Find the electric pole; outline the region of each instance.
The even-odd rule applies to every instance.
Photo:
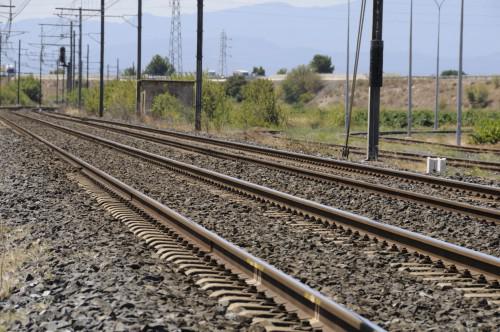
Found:
[[[0,105],[2,105],[2,96],[1,92],[2,82],[2,49],[3,37],[1,33],[0,34]]]
[[[220,76],[224,78],[227,74],[227,57],[228,39],[227,34],[224,29],[221,34],[220,49]]]
[[[88,91],[89,87],[89,44],[87,44],[86,61],[86,88]]]
[[[170,37],[170,60],[175,69],[177,73],[183,73],[182,50],[182,34],[181,11],[181,4],[180,0],[170,0],[170,4],[172,8],[171,26]]]
[[[409,45],[409,65],[408,88],[408,104],[407,127],[407,136],[411,138],[412,126],[412,109],[413,105],[412,104],[413,96],[412,92],[413,76],[413,0],[410,0],[410,35],[409,40],[410,38]]]
[[[79,13],[79,51],[78,72],[78,107],[79,111],[81,111],[82,105],[82,54],[82,8],[80,7],[78,11]]]
[[[42,105],[43,98],[42,76],[43,55],[43,47],[44,49],[43,40],[43,26],[41,26],[41,37],[40,35],[41,41],[40,50],[39,69],[39,81],[40,79],[39,86],[40,93],[39,100],[39,107],[43,106]]]
[[[347,38],[346,61],[346,71],[345,94],[345,130],[347,135],[348,129],[348,125],[349,107],[350,99],[349,95],[350,89],[350,29],[351,7],[351,0],[348,0],[347,5]]]
[[[72,86],[73,80],[72,69],[74,60],[73,57],[73,23],[74,22],[70,21],[70,61],[67,67],[67,72],[68,70],[67,77],[67,87],[68,95],[72,90]]]
[[[201,124],[202,102],[202,91],[203,69],[203,4],[204,6],[203,0],[197,0],[197,50],[196,83],[196,99],[195,122],[195,131],[201,131]]]
[[[138,15],[137,38],[137,60],[136,83],[136,114],[139,115],[141,114],[141,94],[140,89],[141,91],[142,68],[141,69],[142,63],[142,0],[138,0]]]
[[[435,3],[438,9],[438,13],[437,36],[437,52],[436,75],[435,101],[434,124],[434,130],[437,130],[439,126],[439,110],[440,88],[440,46],[441,16],[441,12],[442,6],[446,0],[442,0],[439,2],[438,0],[434,0]]]
[[[18,65],[17,72],[18,76],[17,85],[17,105],[20,105],[20,92],[21,74],[21,40],[19,40],[18,43]]]
[[[57,59],[56,64],[56,104],[60,103],[59,102],[59,62]]]
[[[104,44],[105,22],[105,0],[101,0],[101,22],[100,55],[100,77],[99,100],[99,116],[103,118],[104,106]]]
[[[372,161],[378,160],[379,132],[380,98],[381,87],[383,86],[383,65],[384,43],[382,39],[383,17],[383,0],[373,0],[373,12],[372,35],[370,61],[370,96],[369,107],[368,130],[368,139],[367,160]]]
[[[457,93],[457,121],[456,142],[457,146],[461,146],[462,124],[462,108],[463,88],[463,84],[462,80],[463,76],[463,53],[464,15],[464,0],[461,0],[461,12],[460,35],[459,58],[459,65]]]

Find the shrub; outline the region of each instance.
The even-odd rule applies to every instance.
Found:
[[[177,98],[166,92],[155,97],[153,101],[152,108],[152,114],[156,117],[165,119],[172,123],[187,122],[191,122],[193,118],[193,114],[192,110],[184,106]]]
[[[229,121],[229,114],[232,108],[230,101],[226,93],[224,84],[208,80],[204,80],[203,84],[202,107],[202,111],[204,115],[203,120],[206,129],[208,132],[212,124],[215,128],[218,132]]]
[[[474,127],[474,131],[471,137],[473,142],[477,144],[495,144],[500,142],[500,120],[482,120]]]
[[[286,69],[288,68],[280,68],[277,72],[278,75],[286,75],[288,70]]]
[[[495,89],[499,89],[500,87],[500,76],[496,76],[493,78],[493,82]]]
[[[12,105],[18,104],[17,103],[17,81],[13,81],[3,86],[0,92],[0,99],[3,104]],[[20,104],[23,105],[29,105],[33,103],[33,102],[21,89],[20,94]]]
[[[28,77],[21,78],[21,89],[33,102],[37,102],[37,104],[40,100],[41,94],[39,81],[37,80],[32,76],[28,76]]]
[[[303,65],[294,69],[289,73],[284,81],[283,80],[282,87],[284,96],[284,100],[289,103],[297,103],[311,100],[313,95],[319,91],[322,87],[322,83],[320,77],[309,68]]]
[[[243,109],[245,113],[245,128],[249,125],[257,125],[261,126],[270,125],[280,125],[284,120],[277,99],[273,83],[269,80],[263,79],[258,79],[251,82],[243,88]]]
[[[241,102],[243,99],[242,90],[244,86],[248,83],[244,76],[238,75],[233,75],[226,80],[225,85],[225,91],[227,95],[231,97],[236,99],[236,101]]]
[[[473,108],[474,107],[483,108],[487,107],[490,103],[489,97],[489,93],[487,87],[483,84],[479,84],[472,86],[468,87],[466,91],[468,99]]]
[[[332,58],[326,55],[322,55],[318,54],[313,57],[313,59],[310,64],[311,69],[316,73],[329,74],[333,73],[335,68],[332,64]]]

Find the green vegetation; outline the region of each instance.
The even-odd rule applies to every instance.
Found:
[[[478,144],[495,144],[500,142],[500,119],[493,120],[489,119],[485,119],[478,122],[474,127],[474,131],[471,137],[473,143]]]
[[[500,87],[500,76],[495,76],[493,79],[493,84],[495,88],[495,89],[499,89]]]
[[[469,87],[466,91],[468,100],[472,106],[472,107],[477,108],[485,108],[490,104],[488,88],[483,84],[476,84],[478,85],[473,85]]]
[[[146,75],[161,76],[168,76],[172,75],[175,71],[175,69],[167,57],[162,58],[159,54],[155,55],[147,66],[144,72]]]
[[[243,102],[241,116],[241,121],[246,129],[252,126],[277,126],[284,123],[285,117],[279,105],[273,83],[271,81],[263,79],[250,81],[243,89]]]
[[[441,76],[444,77],[449,77],[458,76],[458,70],[448,69],[449,70],[445,70],[441,72]]]
[[[266,73],[265,69],[261,66],[257,67],[253,67],[252,74],[256,76],[265,76],[266,74]]]
[[[41,95],[40,86],[39,80],[35,79],[32,75],[27,77],[21,78],[21,89],[31,100],[32,101],[38,103],[40,99]]]
[[[123,72],[123,76],[128,77],[135,77],[136,75],[136,69],[133,67],[127,67],[129,68],[125,68]]]
[[[288,71],[287,68],[282,68],[278,70],[277,73],[279,75],[286,75]]]
[[[303,65],[293,69],[282,83],[283,97],[285,101],[292,104],[295,103],[306,103],[312,100],[314,96],[323,86],[320,78],[317,73],[313,72],[309,67]]]
[[[314,56],[312,62],[311,60],[310,66],[313,71],[317,73],[325,74],[329,74],[333,73],[335,68],[332,64],[332,58],[326,55],[322,55],[318,54]]]
[[[17,105],[17,80],[14,80],[4,85],[2,83],[2,88],[0,92],[0,99],[3,105]],[[20,105],[32,105],[36,102],[39,102],[33,100],[27,95],[23,89],[23,83],[24,79],[21,80]]]
[[[242,92],[243,88],[248,82],[245,77],[244,77],[240,75],[233,75],[226,80],[225,85],[225,90],[227,95],[233,98],[238,102],[242,102],[243,100],[243,96]]]
[[[167,92],[154,98],[152,108],[152,114],[157,118],[161,118],[166,120],[172,124],[188,123],[193,121],[193,117],[194,115],[191,108],[186,107],[176,98]]]

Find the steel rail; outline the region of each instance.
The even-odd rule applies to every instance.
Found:
[[[500,171],[500,163],[478,160],[471,160],[460,158],[450,157],[444,156],[447,160],[448,165],[457,167],[468,168],[477,168],[485,170]],[[423,158],[432,157],[437,157],[439,156],[431,153],[415,153],[395,151],[385,150],[380,150],[379,156],[383,158],[398,159],[413,161],[422,161]],[[342,145],[318,142],[304,141],[296,139],[286,139],[290,141],[301,144],[311,144],[328,147],[338,148],[342,148]],[[365,149],[360,147],[351,147],[352,153],[360,155],[366,154]]]
[[[384,224],[376,221],[315,202],[297,197],[262,186],[168,158],[79,131],[55,125],[47,122],[48,126],[67,133],[111,148],[127,154],[199,179],[212,184],[247,196],[255,199],[265,201],[304,216],[331,224],[341,225],[363,234],[394,244],[409,251],[414,251],[438,260],[454,265],[463,270],[468,270],[475,274],[481,274],[487,278],[496,281],[500,279],[500,258],[475,251],[390,225]],[[35,119],[41,123],[46,122]]]
[[[250,144],[233,142],[217,139],[160,129],[111,121],[88,118],[77,117],[58,114],[59,116],[93,122],[102,123],[155,133],[199,142],[209,144],[257,153],[314,164],[360,172],[383,176],[389,176],[411,181],[423,182],[431,185],[468,191],[489,195],[500,198],[500,188],[448,179],[425,175],[406,171],[396,170],[357,163],[350,162],[315,156],[299,153],[252,145]]]
[[[299,316],[305,317],[314,323],[318,323],[327,331],[384,331],[380,327],[342,306],[260,259],[250,254],[219,236],[165,206],[88,163],[51,143],[39,136],[5,118],[0,115],[0,119],[16,130],[43,143],[56,152],[71,164],[79,168],[80,172],[92,180],[106,187],[111,188],[122,197],[139,205],[170,229],[175,229],[181,236],[222,262],[235,273],[244,275],[248,279],[257,281],[261,287],[269,291],[275,296],[289,304],[299,311]]]
[[[476,153],[489,153],[500,154],[500,149],[488,148],[476,147],[462,146],[458,146],[450,144],[435,142],[428,142],[420,140],[404,138],[390,137],[383,137],[382,140],[391,141],[403,144],[422,144],[439,146],[448,148],[460,151]]]
[[[149,141],[182,149],[226,159],[241,160],[269,167],[322,181],[329,181],[339,183],[367,191],[392,197],[401,200],[416,202],[423,205],[435,207],[481,219],[485,219],[500,224],[500,211],[495,209],[485,208],[458,202],[452,200],[439,198],[391,187],[343,177],[298,167],[283,164],[278,162],[268,161],[248,156],[215,150],[209,148],[196,146],[189,144],[149,135],[109,126],[75,120],[69,120],[92,127],[103,129]],[[50,125],[54,125],[54,128],[62,128],[57,125],[38,119],[19,114],[18,115]]]

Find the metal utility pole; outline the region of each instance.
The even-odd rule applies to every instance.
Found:
[[[170,0],[170,5],[172,8],[171,26],[170,37],[170,60],[175,69],[177,73],[183,73],[182,50],[182,34],[181,11],[181,4],[180,0]]]
[[[435,3],[438,9],[438,14],[437,37],[437,52],[436,75],[436,81],[435,102],[434,125],[434,130],[437,130],[439,126],[439,110],[440,88],[440,48],[441,14],[441,10],[442,6],[446,0],[440,0],[442,1],[434,0]]]
[[[88,91],[89,87],[89,45],[87,44],[86,61],[86,88]]]
[[[56,104],[59,103],[59,62],[57,59],[56,64]]]
[[[346,72],[345,95],[345,128],[346,134],[348,131],[348,126],[349,106],[350,100],[349,96],[350,88],[350,30],[351,8],[351,0],[348,0],[347,5],[347,38],[346,61]]]
[[[39,69],[39,88],[40,92],[39,101],[39,106],[40,108],[42,106],[43,96],[42,90],[43,92],[42,85],[42,74],[43,54],[43,47],[44,49],[43,40],[43,26],[41,26],[41,41],[40,50]]]
[[[1,92],[2,80],[2,49],[3,37],[0,31],[0,105],[2,105],[2,96]]]
[[[99,101],[99,116],[102,117],[104,110],[104,44],[105,22],[105,0],[101,0],[101,28],[100,51],[100,78]]]
[[[383,17],[383,0],[373,0],[373,12],[372,35],[370,61],[370,94],[369,107],[368,130],[368,139],[367,160],[372,161],[378,160],[379,131],[380,97],[381,88],[383,85],[383,65],[384,43],[382,39]]]
[[[79,51],[78,72],[78,108],[81,112],[82,104],[82,52],[82,9],[80,6],[79,11]]]
[[[142,0],[138,0],[138,15],[137,38],[137,59],[136,82],[136,114],[139,115],[141,114],[141,94],[140,89],[141,89],[142,67],[141,69],[142,63]]]
[[[17,105],[20,105],[20,92],[21,74],[21,40],[19,40],[18,43],[18,63],[17,72],[18,76],[17,83]]]
[[[410,35],[409,40],[410,38],[409,45],[409,65],[408,88],[408,104],[407,127],[407,136],[411,138],[412,126],[412,111],[413,103],[412,105],[413,99],[412,87],[413,81],[413,0],[410,0]]]
[[[459,58],[459,65],[457,93],[457,121],[456,142],[457,146],[461,146],[462,130],[462,108],[463,88],[463,84],[462,80],[463,76],[463,37],[464,31],[464,0],[461,0],[461,12],[460,35]]]
[[[195,131],[201,131],[201,123],[202,101],[202,91],[203,69],[203,8],[204,4],[203,0],[197,0],[197,50],[196,83],[196,99],[195,122]]]
[[[72,85],[72,89],[74,89],[76,84],[76,33],[73,29],[73,54],[72,73],[72,80],[73,78]]]
[[[227,73],[227,57],[228,39],[227,34],[224,29],[221,34],[220,49],[220,75],[221,77],[225,77]]]
[[[73,23],[71,20],[70,25],[70,60],[68,65],[67,68],[68,73],[67,74],[67,88],[68,94],[70,91],[71,93],[73,80],[72,75],[72,68],[74,60],[73,59]]]

